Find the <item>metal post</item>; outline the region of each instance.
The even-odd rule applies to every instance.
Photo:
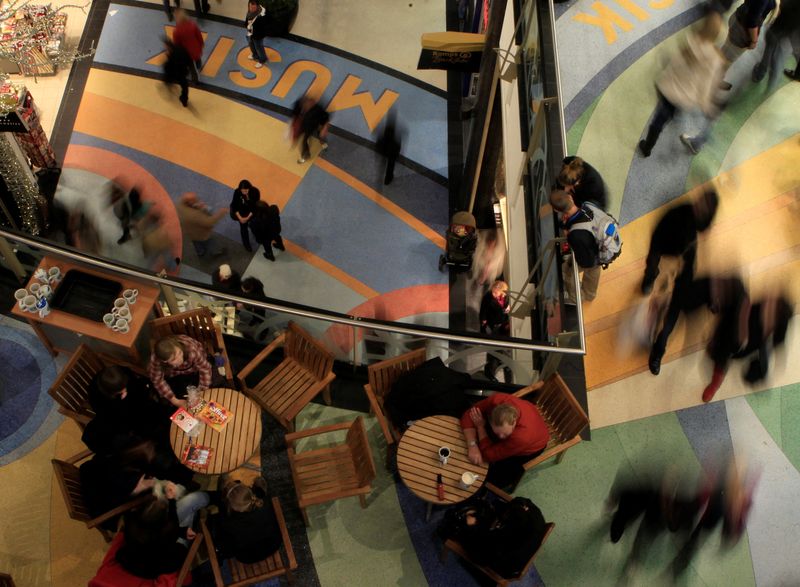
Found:
[[[162,294],[172,315],[175,315],[180,313],[179,305],[172,286],[161,284],[160,286]]]
[[[0,237],[0,254],[15,274],[20,282],[20,283],[24,283],[27,277],[27,274],[24,268],[17,258],[9,242],[4,237]]]
[[[357,368],[360,364],[360,350],[358,342],[358,334],[361,328],[357,326],[352,326],[353,340],[353,371],[355,372]]]

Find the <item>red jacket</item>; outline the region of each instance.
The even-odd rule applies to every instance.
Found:
[[[532,454],[544,449],[549,441],[550,437],[546,424],[535,405],[512,395],[503,393],[495,394],[475,404],[485,418],[487,428],[491,427],[489,421],[491,412],[497,405],[509,403],[516,407],[519,413],[519,417],[512,433],[508,438],[495,442],[489,437],[483,439],[478,445],[484,460],[491,463],[505,459],[512,456]],[[467,410],[461,418],[462,429],[475,428]]]
[[[173,34],[173,43],[182,48],[188,53],[193,62],[201,60],[204,44],[202,34],[196,23],[188,19],[186,19],[175,27]]]

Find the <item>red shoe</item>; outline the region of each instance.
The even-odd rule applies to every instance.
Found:
[[[703,402],[707,403],[711,401],[715,395],[725,378],[726,373],[723,369],[715,367],[711,381],[705,389],[702,396]]]

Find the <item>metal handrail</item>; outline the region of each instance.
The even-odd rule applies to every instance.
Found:
[[[448,330],[436,327],[416,328],[318,309],[296,304],[287,305],[263,301],[223,292],[161,276],[94,257],[80,252],[68,250],[14,231],[10,231],[0,228],[0,236],[31,247],[105,270],[156,283],[166,286],[174,287],[224,300],[297,316],[356,327],[412,336],[476,345],[543,352],[581,355],[585,353],[582,325],[580,329],[580,348],[565,348],[542,344],[493,339],[455,334]],[[577,268],[574,277],[578,279]]]

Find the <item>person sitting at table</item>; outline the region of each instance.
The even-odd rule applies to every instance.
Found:
[[[468,458],[474,464],[489,464],[489,472],[486,480],[501,488],[514,488],[524,473],[523,464],[542,453],[551,438],[546,424],[535,405],[512,395],[503,393],[496,393],[480,401],[464,413],[461,419],[461,424],[468,447]]]
[[[86,427],[82,437],[84,444],[95,453],[120,450],[132,444],[132,439],[150,440],[169,449],[169,417],[174,411],[174,407],[165,405],[156,401],[150,381],[125,367],[112,365],[104,368],[96,374],[89,385],[88,400],[96,415]]]
[[[219,513],[211,517],[209,521],[214,537],[214,542],[219,556],[223,559],[232,557],[245,564],[257,563],[271,555],[279,549],[282,541],[280,530],[273,507],[268,498],[266,481],[261,477],[256,478],[250,486],[222,475],[219,484],[222,503]]]
[[[200,342],[186,335],[172,335],[159,339],[150,358],[148,373],[150,379],[159,395],[177,407],[186,407],[186,388],[191,385],[203,388],[209,388],[212,380],[212,369],[203,346]]]
[[[196,512],[209,504],[209,495],[204,492],[186,493],[184,487],[168,482],[161,485],[157,494],[157,499],[150,503],[125,514],[123,531],[124,543],[117,552],[116,559],[127,572],[141,578],[154,579],[162,575],[173,573],[180,569],[187,555],[188,542],[194,539],[196,534],[192,527]]]

